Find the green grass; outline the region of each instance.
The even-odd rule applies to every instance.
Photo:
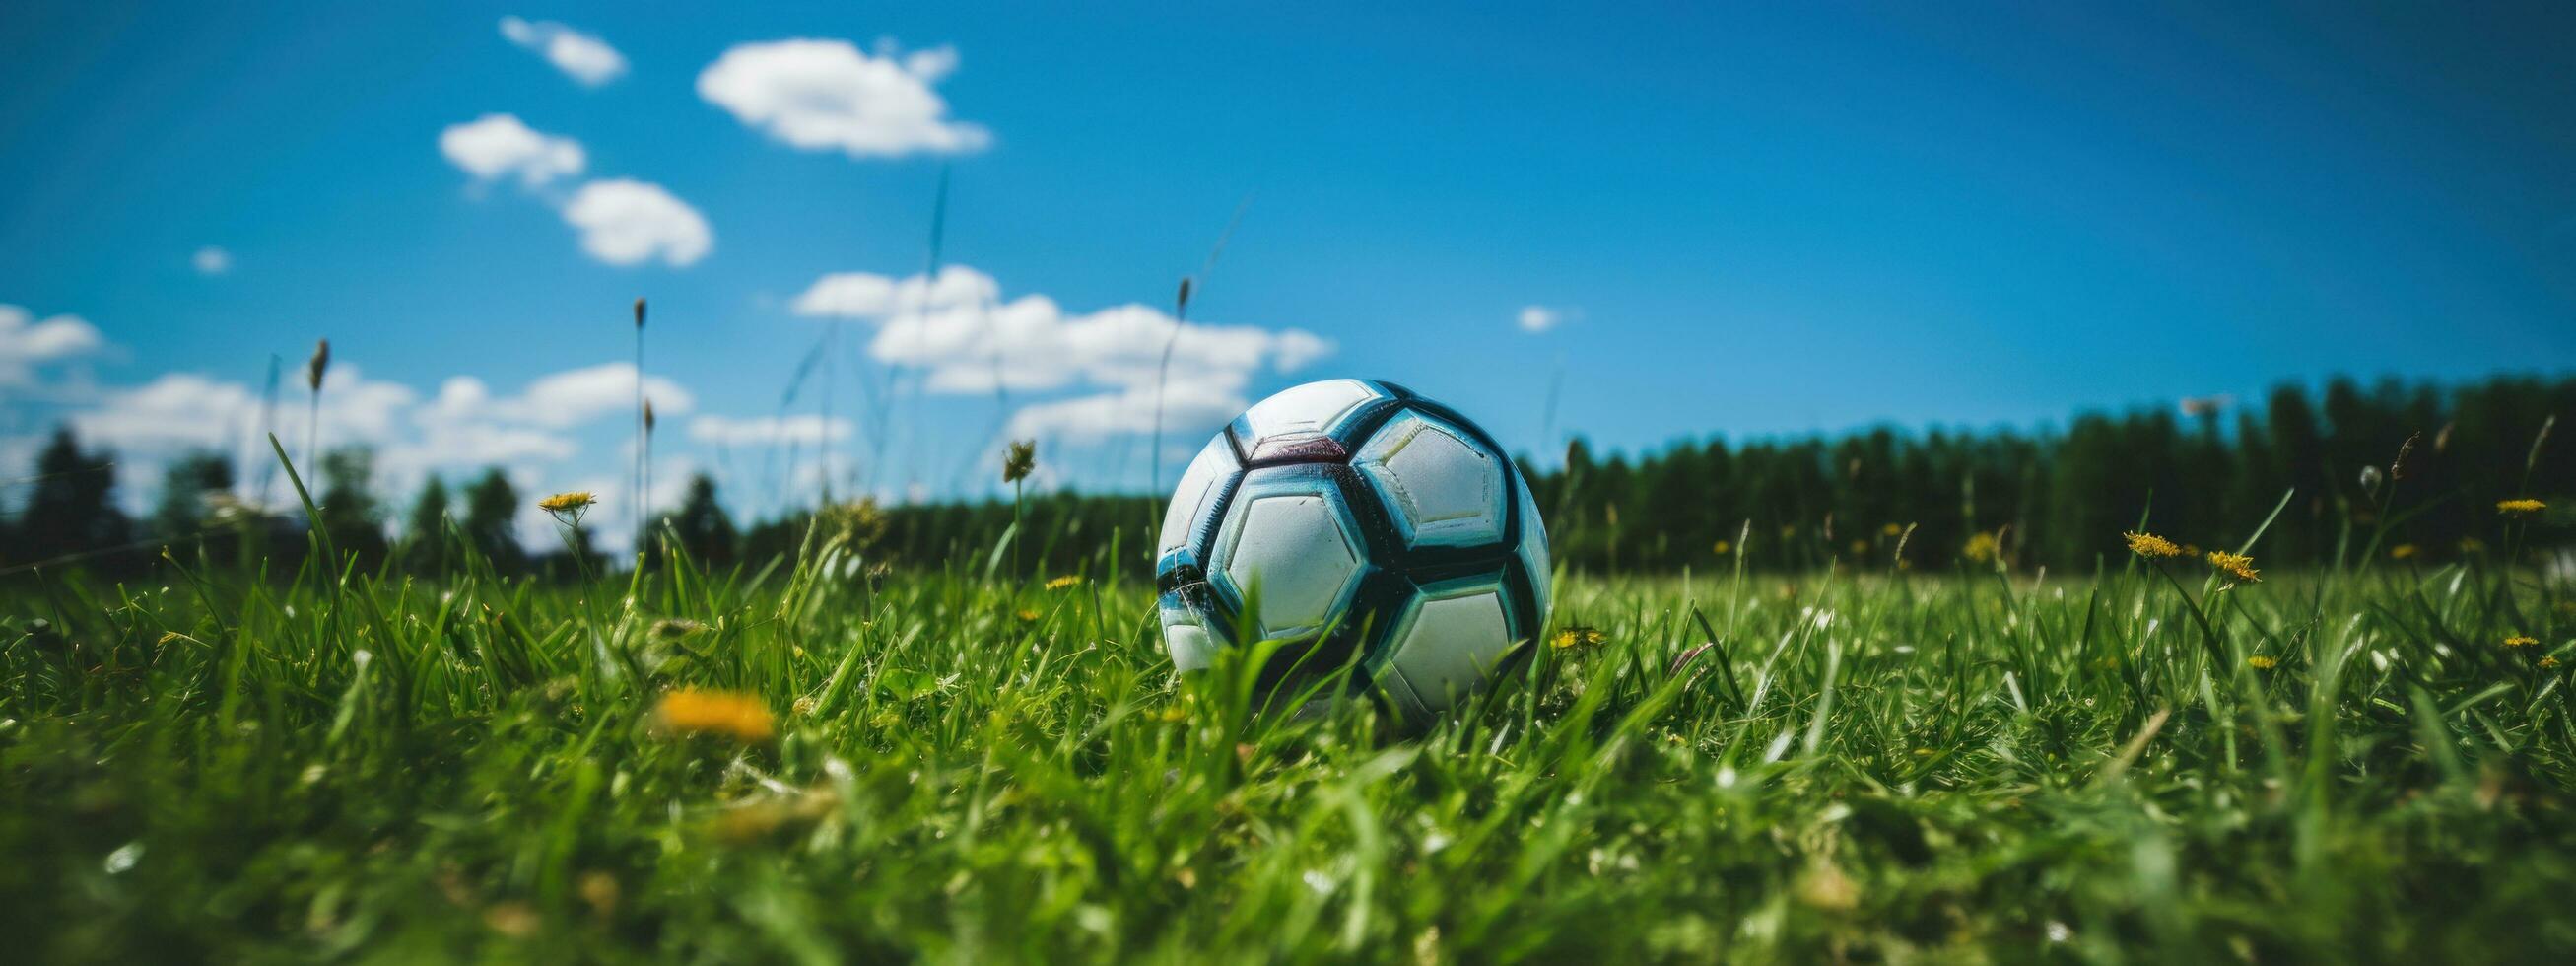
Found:
[[[994,960],[2023,959],[2563,961],[2576,947],[2576,843],[2567,672],[2537,664],[2571,649],[2565,592],[2528,575],[2459,567],[2293,576],[2218,591],[2193,567],[2176,583],[2120,563],[2102,575],[1564,580],[1556,623],[1600,627],[1600,646],[1544,651],[1489,703],[1414,740],[1379,738],[1370,708],[1350,704],[1319,720],[1256,713],[1236,666],[1180,683],[1160,651],[1148,587],[1108,577],[1061,590],[985,579],[986,563],[870,577],[827,546],[796,567],[724,577],[677,569],[571,588],[499,582],[466,571],[437,582],[315,575],[265,585],[190,568],[119,588],[51,574],[8,595],[0,638],[0,927],[26,961],[360,959]],[[751,692],[777,713],[778,738],[750,744],[656,729],[655,695],[676,686]]]

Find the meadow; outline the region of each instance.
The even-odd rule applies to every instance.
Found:
[[[1149,587],[1111,564],[1121,540],[1097,541],[1091,567],[1012,576],[1000,543],[937,568],[885,569],[865,559],[843,517],[824,513],[791,559],[712,572],[673,552],[652,567],[555,582],[498,576],[470,552],[431,576],[334,568],[325,530],[295,572],[256,576],[177,552],[140,580],[43,571],[10,585],[0,622],[0,926],[29,960],[1251,960],[2562,961],[2576,949],[2568,668],[2576,606],[2562,583],[2478,557],[2240,575],[2151,545],[2072,574],[1966,560],[1880,572],[1711,570],[1651,579],[1565,573],[1550,635],[1487,701],[1421,735],[1390,735],[1365,700],[1292,715],[1257,700],[1247,659],[1180,681],[1161,650]]]

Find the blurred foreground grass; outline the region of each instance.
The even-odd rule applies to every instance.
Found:
[[[982,559],[939,573],[868,574],[826,540],[793,568],[715,577],[679,564],[569,588],[496,580],[467,567],[437,582],[307,574],[266,584],[169,566],[156,582],[113,587],[50,574],[0,599],[0,928],[28,961],[341,959],[1040,960],[1368,959],[2563,960],[2576,950],[2576,816],[2570,813],[2570,605],[2562,586],[2468,566],[2170,583],[2138,563],[2079,578],[1965,573],[1937,577],[1564,581],[1555,622],[1602,632],[1551,637],[1520,677],[1479,710],[1413,741],[1381,738],[1363,705],[1310,721],[1256,713],[1236,667],[1178,683],[1160,650],[1148,587],[1111,578],[999,582]]]

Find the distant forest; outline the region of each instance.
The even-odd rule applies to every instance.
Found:
[[[2254,554],[2261,567],[2297,567],[2376,556],[2418,562],[2564,545],[2575,517],[2576,450],[2551,432],[2556,416],[2576,412],[2576,380],[2510,377],[2451,387],[2335,379],[2320,392],[2284,385],[2256,404],[2198,401],[2119,414],[2087,414],[2048,432],[1872,431],[1744,441],[1680,442],[1638,457],[1596,453],[1578,438],[1552,472],[1526,466],[1561,564],[1586,572],[1822,568],[1945,570],[1959,563],[2084,570],[2119,550],[2122,532],[2141,527],[2199,547],[2234,547],[2281,507]],[[292,566],[306,545],[304,513],[262,512],[235,499],[238,470],[216,454],[189,456],[169,466],[154,512],[137,520],[118,510],[113,454],[84,449],[68,430],[59,430],[29,477],[8,484],[11,518],[0,529],[0,574],[76,564],[114,573],[139,572],[163,554],[218,565]],[[579,562],[561,546],[520,546],[512,522],[526,500],[496,469],[457,487],[436,479],[400,507],[374,490],[371,455],[355,447],[327,453],[313,480],[323,531],[361,567],[437,573],[470,557],[502,574],[571,575]],[[1105,561],[1145,574],[1161,497],[1035,493],[1016,509],[1010,501],[827,508],[835,525],[859,533],[874,561],[897,568],[981,562],[1018,513],[1021,560],[1049,574],[1099,569]],[[761,565],[797,549],[811,513],[737,526],[710,480],[699,478],[681,507],[655,521],[658,538],[713,566]],[[2499,501],[2538,498],[2548,505],[2534,514],[2504,514]]]

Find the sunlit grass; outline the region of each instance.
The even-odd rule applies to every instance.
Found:
[[[795,568],[719,576],[673,565],[566,588],[490,579],[472,562],[438,583],[307,572],[291,587],[171,566],[157,583],[115,588],[51,577],[10,597],[0,674],[0,909],[37,959],[324,956],[367,950],[430,956],[635,956],[814,961],[896,954],[965,958],[1814,958],[1935,952],[1997,958],[2523,958],[2576,946],[2562,902],[2576,884],[2576,830],[2568,813],[2567,603],[2529,577],[2444,567],[2185,589],[2137,571],[2040,582],[2026,575],[1566,580],[1553,639],[1493,701],[1414,740],[1387,740],[1362,703],[1311,720],[1261,712],[1241,666],[1178,683],[1160,649],[1150,591],[1113,571],[992,584],[977,569],[870,576],[835,541],[818,537]]]

